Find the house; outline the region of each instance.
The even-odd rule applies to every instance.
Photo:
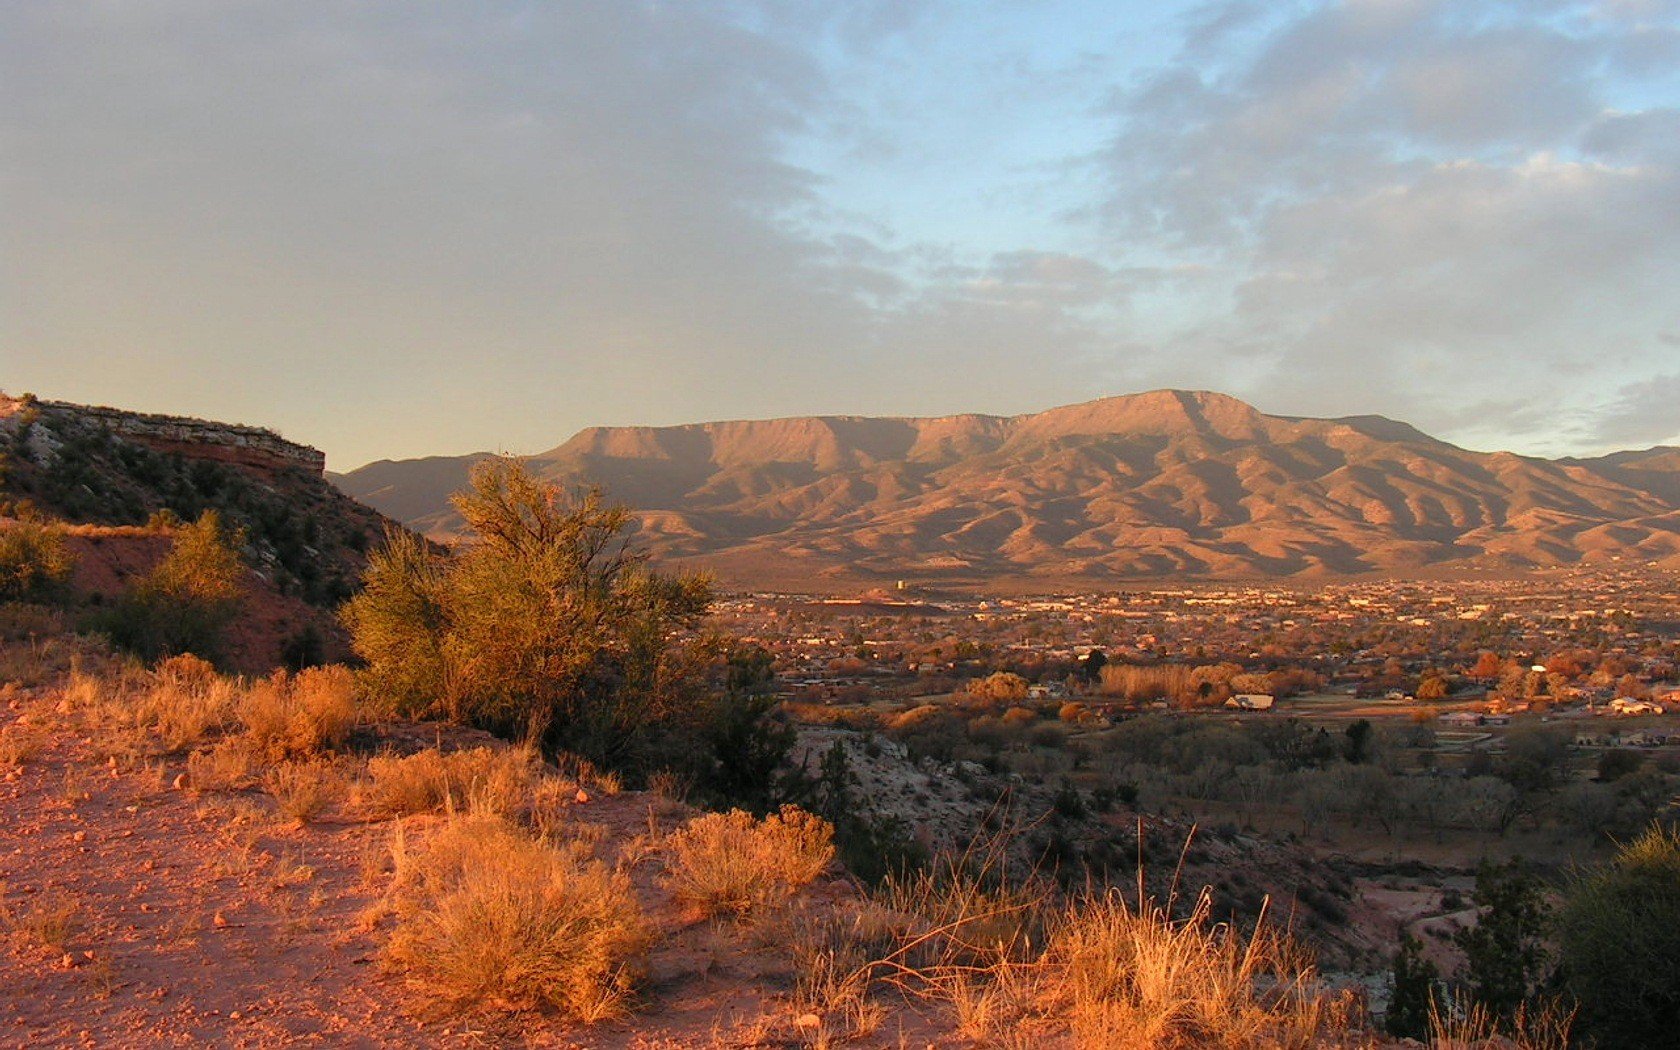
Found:
[[[1236,694],[1226,701],[1225,706],[1231,708],[1242,711],[1264,711],[1272,709],[1275,701],[1272,694]]]
[[[1623,716],[1662,714],[1664,710],[1661,704],[1646,700],[1640,700],[1624,697],[1616,697],[1610,701],[1609,707],[1612,714]]]
[[[1454,711],[1440,716],[1439,721],[1444,725],[1458,727],[1474,727],[1482,725],[1483,715],[1473,711]]]

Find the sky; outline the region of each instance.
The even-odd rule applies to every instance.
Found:
[[[1008,414],[1167,386],[1225,391],[1278,415],[1386,414],[1468,447],[1562,456],[1680,441],[1680,0],[1356,0],[1338,3],[859,0],[353,2],[342,0],[17,0],[0,8],[0,389],[261,425],[326,450],[332,470],[383,458],[551,448],[582,427],[800,415]]]

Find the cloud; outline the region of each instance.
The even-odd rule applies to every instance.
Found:
[[[1179,60],[1118,100],[1107,218],[1116,236],[1170,244],[1209,263],[1204,307],[1165,335],[1163,375],[1197,371],[1232,375],[1261,400],[1307,411],[1384,411],[1464,436],[1556,448],[1559,414],[1586,413],[1609,383],[1651,373],[1669,361],[1658,333],[1673,330],[1680,312],[1680,166],[1673,106],[1613,110],[1608,99],[1631,88],[1619,69],[1632,36],[1680,61],[1680,49],[1631,14],[1559,3],[1538,14],[1532,5],[1374,1],[1323,4],[1213,45],[1195,37]],[[1465,412],[1470,405],[1554,405],[1552,414]]]
[[[1613,447],[1659,443],[1680,444],[1680,372],[1669,372],[1628,384],[1617,391],[1616,395],[1597,415],[1592,435],[1602,445]]]

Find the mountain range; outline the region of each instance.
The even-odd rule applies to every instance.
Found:
[[[1593,458],[1551,459],[1465,450],[1385,417],[1303,418],[1268,415],[1235,398],[1210,392],[1159,390],[1009,417],[972,414],[925,418],[808,417],[656,427],[592,427],[528,461],[542,477],[567,485],[597,485],[638,512],[638,540],[666,563],[710,568],[731,585],[794,587],[803,581],[1056,582],[1508,571],[1617,561],[1680,568],[1680,448],[1660,447]],[[429,535],[446,540],[463,527],[448,501],[481,455],[376,462],[332,479],[347,493]]]

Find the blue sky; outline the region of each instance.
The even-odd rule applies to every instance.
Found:
[[[1073,2],[361,3],[348,0],[63,2],[0,6],[0,385],[8,390],[263,424],[326,449],[335,470],[383,457],[552,447],[583,426],[806,414],[1011,413],[1159,386],[1217,389],[1281,414],[1387,414],[1464,444],[1553,455],[1680,441],[1680,12],[1674,0],[1142,4]]]

